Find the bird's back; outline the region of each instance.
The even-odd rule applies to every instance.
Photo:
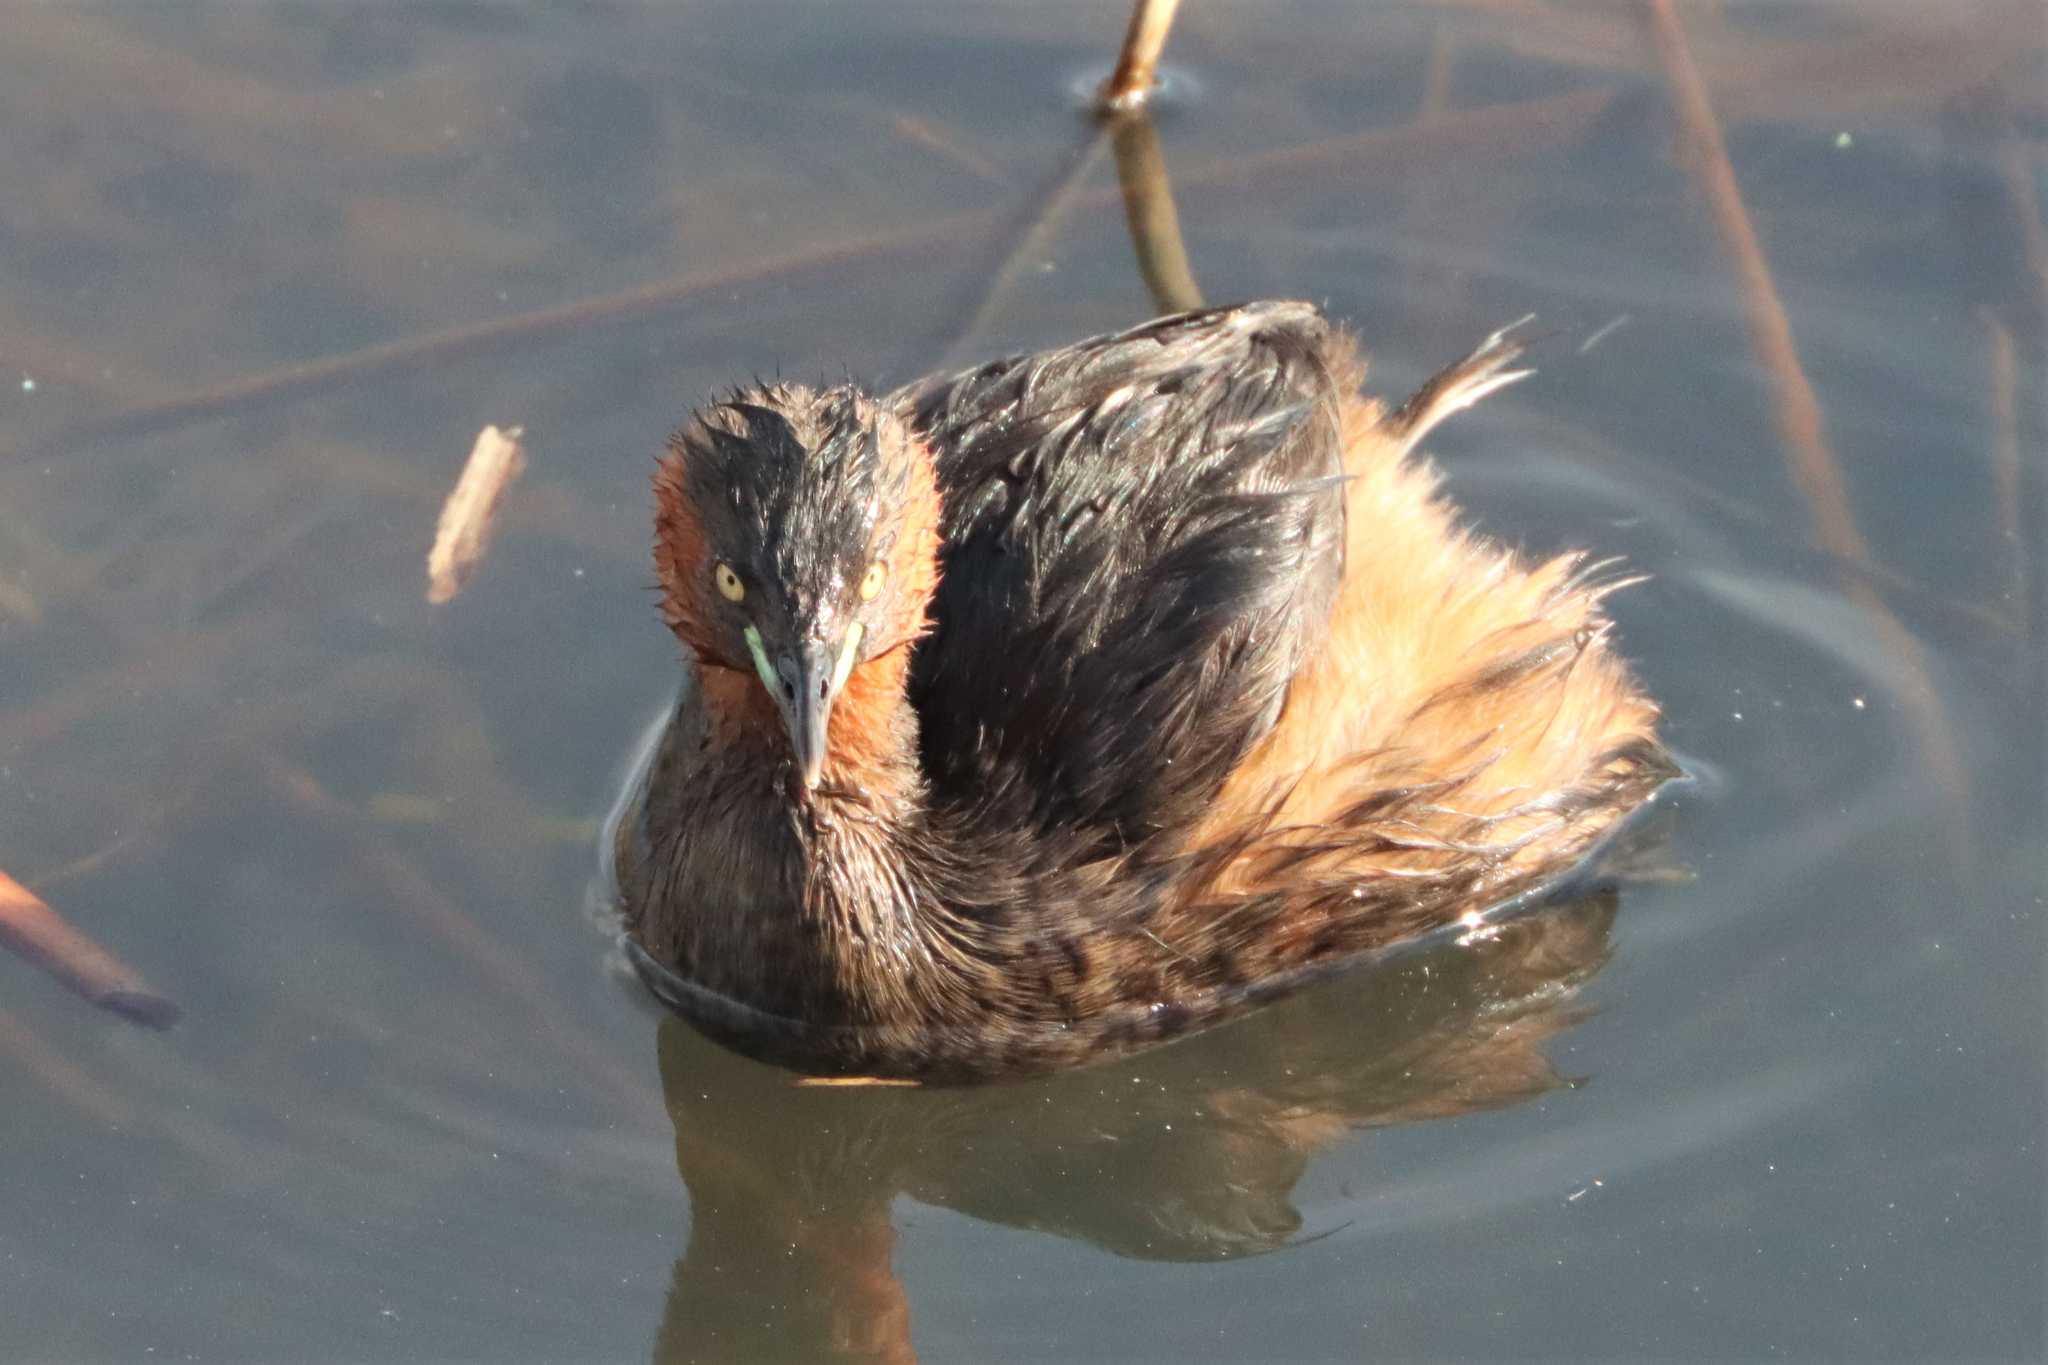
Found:
[[[934,451],[944,497],[942,578],[913,678],[926,769],[939,796],[1006,821],[1089,828],[1109,843],[1138,841],[1188,824],[1279,714],[1293,676],[1314,650],[1342,571],[1344,528],[1339,400],[1329,364],[1332,328],[1310,304],[1270,302],[1164,318],[1135,329],[917,384],[894,398]]]

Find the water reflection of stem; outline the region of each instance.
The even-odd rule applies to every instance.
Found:
[[[93,871],[157,832],[169,818],[181,812],[189,803],[196,791],[197,787],[187,787],[163,799],[149,801],[139,809],[129,827],[95,849],[59,866],[38,873],[31,878],[40,892],[47,893],[51,887]]]
[[[2027,550],[2020,531],[2021,486],[2017,403],[2018,381],[2015,339],[2010,331],[1989,307],[1978,310],[1988,334],[1992,428],[1991,469],[1994,492],[1995,539],[2009,560],[2006,595],[2019,638],[2024,642],[2031,634],[2025,559]]]
[[[710,293],[769,280],[787,284],[813,274],[828,276],[851,263],[926,256],[933,248],[994,218],[990,212],[973,212],[907,229],[899,229],[736,266],[690,274],[629,290],[387,342],[312,361],[285,366],[73,426],[36,447],[44,456],[96,440],[150,433],[285,402],[374,376],[447,364],[523,342],[573,333],[587,326],[635,321],[665,315]]]
[[[1553,447],[1572,450],[1575,461],[1591,469],[1611,471],[1618,486],[1669,499],[1672,506],[1707,513],[1767,535],[1779,524],[1778,509],[1763,497],[1743,497],[1674,465],[1661,464],[1615,446],[1595,428],[1552,415],[1531,413],[1527,419],[1532,434]],[[1942,592],[1883,564],[1848,564],[1804,545],[1794,549],[1812,556],[1821,568],[1855,575],[1894,601],[1905,601],[1952,624],[1967,625],[1977,635],[1973,647],[2010,638],[2014,626],[2003,611],[1976,599]]]
[[[6,338],[9,383],[33,380],[41,391],[62,389],[101,405],[163,400],[176,394],[176,386],[132,363],[112,364],[107,353],[53,331],[26,314],[26,309],[9,306],[10,300],[0,300],[0,335]]]
[[[1443,116],[1450,109],[1452,80],[1456,61],[1456,42],[1448,27],[1439,22],[1432,31],[1429,62],[1424,75],[1423,92],[1419,101],[1416,121],[1419,126],[1427,126]]]
[[[1773,41],[1753,31],[1734,34],[1711,49],[1693,51],[1709,86],[1753,121],[1796,120],[1811,124],[1901,109],[1925,110],[1954,94],[1989,82],[2013,66],[2015,54],[2039,52],[2042,37],[2037,6],[2020,3],[2002,6],[1829,6],[1830,32]],[[1613,22],[1613,6],[1546,3],[1542,0],[1436,0],[1435,9],[1479,44],[1511,55],[1551,62],[1582,72],[1632,76],[1653,71],[1658,64],[1629,26]],[[1844,33],[1832,26],[1864,14],[1870,14],[1864,33]]]
[[[1160,313],[1171,313],[1201,308],[1204,299],[1191,270],[1173,198],[1171,183],[1156,128],[1142,108],[1112,116],[1109,124],[1126,216],[1141,273]]]
[[[1410,240],[1436,242],[1450,250],[1403,253],[1400,296],[1410,316],[1408,331],[1418,344],[1455,326],[1461,338],[1468,323],[1458,321],[1475,274],[1463,263],[1467,252],[1480,259],[1500,259],[1500,233],[1519,203],[1519,177],[1421,176],[1407,181],[1401,209],[1402,235]],[[1433,27],[1430,55],[1413,124],[1420,129],[1434,126],[1451,114],[1459,45],[1452,25],[1439,19]]]
[[[770,282],[786,287],[811,276],[829,278],[851,266],[904,260],[928,269],[933,251],[985,231],[1002,218],[999,210],[978,210],[762,260],[691,274],[642,287],[376,345],[302,364],[289,365],[62,429],[34,445],[43,458],[102,439],[152,433],[289,401],[389,372],[413,372],[598,326],[665,316],[710,294]],[[1614,101],[1615,90],[1602,88],[1494,105],[1445,118],[1429,127],[1371,131],[1221,160],[1180,173],[1179,188],[1244,187],[1266,179],[1285,180],[1310,171],[1372,176],[1459,160],[1473,167],[1570,143]]]
[[[2032,292],[2037,318],[2048,320],[2048,228],[2044,228],[2039,199],[2040,187],[2034,156],[2020,138],[2008,130],[1999,140],[1996,166],[2020,228],[2022,254]]]
[[[464,962],[501,997],[506,1019],[520,1020],[593,1087],[608,1094],[624,1113],[639,1122],[660,1122],[660,1108],[650,1089],[609,1052],[575,1026],[553,1002],[553,991],[539,974],[449,899],[425,874],[389,845],[364,829],[361,816],[327,791],[314,776],[272,751],[255,750],[252,766],[271,792],[318,827],[349,843],[352,862],[383,889],[378,899],[409,918]]]
[[[928,119],[909,114],[898,114],[891,120],[890,127],[892,133],[905,141],[933,152],[951,164],[994,186],[1006,189],[1015,187],[1011,178],[984,157],[966,147],[944,130],[933,125]]]
[[[988,281],[976,290],[976,300],[940,346],[941,368],[948,368],[972,347],[1028,265],[1046,258],[1049,244],[1071,216],[1081,188],[1101,158],[1107,139],[1093,128],[1067,154],[1039,188],[1025,198],[1023,211],[998,233],[981,266],[969,272],[971,282]]]
[[[0,1057],[8,1057],[57,1096],[100,1123],[110,1127],[131,1128],[133,1118],[121,1097],[63,1057],[5,1009],[0,1007]]]
[[[1489,105],[1449,115],[1429,124],[1370,130],[1213,162],[1180,172],[1177,178],[1180,190],[1217,187],[1247,188],[1263,180],[1286,181],[1307,172],[1347,172],[1355,178],[1370,178],[1383,193],[1385,176],[1402,172],[1439,172],[1450,162],[1471,169],[1575,142],[1613,103],[1619,92],[1613,87],[1596,87],[1522,101]]]
[[[1873,563],[1869,548],[1856,525],[1843,476],[1825,437],[1819,403],[1798,356],[1789,321],[1742,198],[1706,87],[1692,58],[1671,0],[1646,0],[1654,36],[1688,146],[1684,160],[1710,206],[1715,228],[1742,284],[1752,346],[1774,389],[1774,423],[1789,459],[1791,477],[1808,504],[1820,545],[1837,559],[1858,567]],[[1968,867],[1967,834],[1969,782],[1939,693],[1931,679],[1922,647],[1862,574],[1840,573],[1843,592],[1867,615],[1885,651],[1898,663],[1897,687],[1931,774],[1947,794],[1958,866]]]
[[[1855,525],[1842,475],[1822,432],[1822,418],[1817,398],[1800,362],[1787,317],[1741,195],[1708,94],[1692,61],[1670,0],[1649,0],[1651,15],[1689,147],[1683,161],[1712,209],[1715,227],[1742,283],[1753,348],[1776,388],[1775,420],[1792,466],[1790,472],[1814,514],[1819,541],[1841,557],[1859,563],[1871,560],[1869,548]]]
[[[1098,105],[1105,112],[1113,113],[1141,107],[1157,87],[1156,68],[1181,0],[1136,0],[1116,67],[1098,94]]]
[[[36,515],[38,504],[33,498],[13,496],[0,484],[0,565],[11,582],[0,584],[0,614],[32,623],[42,620],[42,603],[70,599],[90,591],[109,551],[79,552],[55,537]]]

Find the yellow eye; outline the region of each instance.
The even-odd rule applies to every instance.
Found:
[[[727,601],[737,603],[744,598],[745,588],[738,576],[727,564],[720,562],[715,567],[715,580],[720,593]]]
[[[859,586],[859,595],[862,601],[872,601],[879,593],[883,587],[886,573],[885,566],[878,560],[869,566]]]

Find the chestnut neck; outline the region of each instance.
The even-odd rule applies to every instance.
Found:
[[[863,808],[868,819],[916,823],[923,810],[925,793],[919,758],[917,719],[907,691],[912,647],[907,642],[858,664],[850,673],[830,716],[826,757],[820,782],[808,801],[813,811],[827,816],[851,806]],[[713,666],[699,670],[707,750],[735,764],[786,766],[791,760],[788,737],[778,709],[752,672]]]
[[[860,792],[898,806],[923,808],[924,788],[918,749],[919,737],[916,715],[907,692],[912,645],[903,643],[854,667],[836,702],[829,724],[824,780],[835,792]]]

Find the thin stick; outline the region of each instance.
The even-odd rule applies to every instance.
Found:
[[[950,330],[937,350],[941,358],[938,368],[947,369],[972,346],[1009,294],[1028,263],[1045,257],[1048,245],[1073,214],[1081,188],[1100,160],[1107,140],[1101,132],[1091,129],[1025,202],[1026,208],[996,240],[978,267],[967,274],[974,287],[975,302],[963,310],[962,320]]]
[[[134,1023],[161,1030],[175,1023],[181,1012],[175,1003],[151,989],[139,974],[69,924],[37,896],[5,873],[0,871],[0,943],[41,968],[81,997]]]
[[[427,369],[526,340],[575,330],[596,323],[618,323],[664,315],[709,293],[771,279],[785,283],[813,273],[828,277],[853,260],[876,262],[898,257],[923,258],[933,248],[995,218],[994,212],[981,211],[760,261],[686,275],[647,286],[379,344],[351,352],[279,368],[72,427],[35,448],[39,454],[108,438],[153,432],[286,401],[386,373]]]
[[[870,267],[901,259],[928,269],[933,249],[970,239],[1002,220],[1003,210],[989,208],[764,260],[690,274],[625,291],[383,343],[318,360],[278,368],[61,429],[23,451],[44,459],[93,441],[161,432],[195,422],[254,411],[387,373],[416,372],[589,327],[665,316],[704,297],[750,284],[798,285],[808,277],[837,278],[854,262]],[[1180,188],[1241,187],[1339,167],[1355,176],[1458,161],[1475,166],[1568,143],[1611,105],[1618,93],[1609,87],[1484,107],[1444,118],[1428,127],[1376,130],[1215,161],[1180,174]],[[1083,206],[1099,202],[1090,192],[1079,197]]]
[[[2012,54],[2037,50],[2040,40],[2038,5],[1973,6],[1971,21],[1907,25],[1876,18],[1859,32],[1765,41],[1744,38],[1720,44],[1717,51],[1693,53],[1722,102],[1761,122],[1795,118],[1812,122],[1849,120],[1887,110],[1934,108],[1950,96],[1998,81],[2011,67]],[[1626,27],[1612,22],[1610,5],[1532,3],[1528,0],[1436,0],[1435,7],[1493,50],[1554,62],[1585,72],[1643,73],[1658,61]],[[1862,9],[1897,15],[1899,6],[1841,6],[1845,18]],[[1483,26],[1461,21],[1460,12],[1483,16]],[[1923,13],[1941,13],[1936,7],[1922,5]]]
[[[1861,564],[1872,556],[1854,522],[1844,481],[1825,439],[1819,403],[1800,362],[1787,317],[1742,198],[1708,94],[1691,57],[1670,0],[1648,0],[1659,45],[1690,146],[1686,162],[1712,210],[1715,225],[1742,284],[1753,349],[1776,384],[1776,421],[1791,464],[1791,472],[1815,516],[1820,542],[1843,557]]]
[[[166,820],[182,811],[190,802],[198,790],[197,786],[188,786],[171,796],[149,800],[126,821],[128,827],[97,848],[62,865],[35,873],[33,879],[38,889],[46,894],[55,886],[93,871],[144,840],[155,835]]]
[[[1136,0],[1117,65],[1109,78],[1098,93],[1098,107],[1101,112],[1110,113],[1137,108],[1147,100],[1157,87],[1156,66],[1167,40],[1180,0]]]
[[[1411,314],[1411,326],[1420,341],[1466,313],[1472,273],[1454,263],[1466,248],[1495,240],[1512,207],[1511,199],[1498,191],[1513,178],[1498,181],[1487,176],[1418,177],[1409,183],[1402,197],[1402,233],[1413,241],[1439,241],[1447,231],[1455,248],[1446,253],[1416,252],[1401,262],[1403,279],[1400,295]],[[1459,44],[1452,24],[1439,16],[1433,24],[1430,51],[1414,126],[1426,128],[1442,120],[1452,108]]]
[[[2037,317],[2048,318],[2048,228],[2044,226],[2039,200],[2040,191],[2034,156],[2023,141],[2008,127],[2000,139],[1996,161],[2000,177],[2020,227],[2021,251]]]
[[[1171,182],[1156,129],[1149,115],[1141,107],[1115,117],[1110,125],[1124,207],[1140,271],[1160,312],[1180,312],[1202,307],[1203,295],[1192,273],[1173,198]]]
[[[1456,43],[1448,26],[1439,21],[1433,28],[1429,59],[1416,118],[1417,124],[1426,126],[1440,118],[1449,110],[1451,103],[1451,89],[1456,57]]]
[[[4,579],[0,579],[0,618],[11,617],[32,625],[41,623],[42,618],[41,609],[34,595],[26,588],[11,584]]]
[[[1705,85],[1693,61],[1671,0],[1647,0],[1654,35],[1690,149],[1686,161],[1711,209],[1717,232],[1742,284],[1752,347],[1774,386],[1774,421],[1789,461],[1792,478],[1806,500],[1821,547],[1848,565],[1863,566],[1873,563],[1869,547],[1856,526],[1845,483],[1824,434],[1820,406],[1799,359],[1787,316],[1741,195]],[[1843,591],[1869,616],[1885,649],[1897,661],[1900,696],[1935,780],[1948,794],[1958,857],[1967,866],[1968,779],[1939,693],[1933,683],[1919,642],[1861,574],[1842,574]]]
[[[608,1093],[623,1112],[640,1121],[655,1121],[661,1111],[650,1089],[608,1050],[582,1030],[553,1002],[548,984],[534,969],[440,891],[431,880],[392,847],[364,831],[358,814],[327,791],[312,774],[295,767],[273,752],[258,750],[252,754],[257,773],[274,794],[323,829],[348,841],[355,863],[382,888],[376,900],[404,914],[468,964],[499,997],[498,1006],[553,1048],[559,1058],[595,1089]]]
[[[2027,548],[2021,534],[2020,446],[2018,424],[2018,373],[2015,338],[1990,307],[1978,310],[1988,334],[1992,428],[1991,468],[1995,503],[1996,538],[2011,562],[2007,591],[2011,610],[2022,641],[2032,635],[2025,567]]]
[[[930,151],[959,168],[993,186],[1005,189],[1015,188],[1013,180],[986,158],[968,148],[926,119],[910,114],[899,114],[891,120],[890,129],[895,136]]]
[[[1449,114],[1428,124],[1371,130],[1214,162],[1181,172],[1177,178],[1180,191],[1220,187],[1249,188],[1258,184],[1283,182],[1310,171],[1381,179],[1393,172],[1420,170],[1440,173],[1447,162],[1467,166],[1526,156],[1534,152],[1575,142],[1614,102],[1620,92],[1612,87],[1596,87],[1523,101],[1490,105]]]

